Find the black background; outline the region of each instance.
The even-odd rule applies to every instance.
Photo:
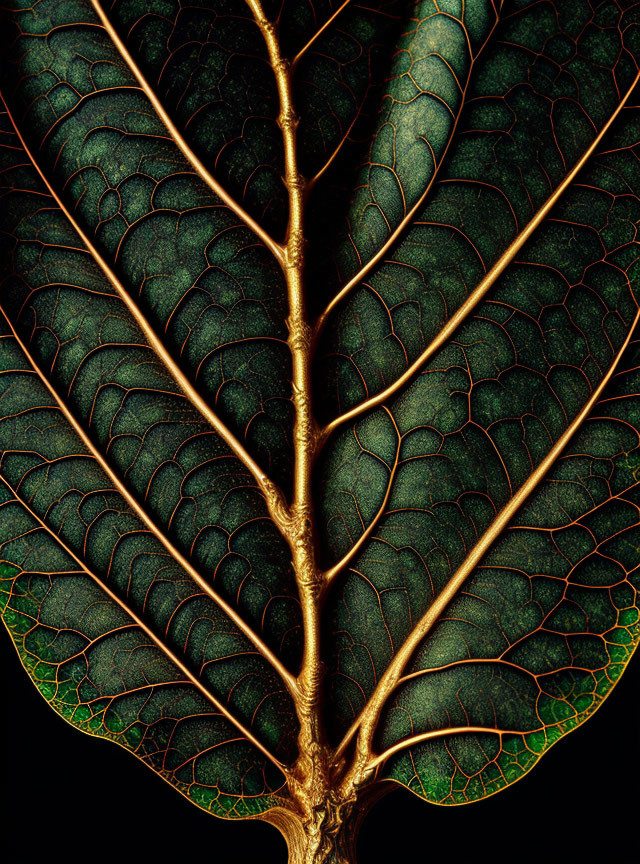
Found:
[[[69,862],[87,864],[150,862],[157,864],[203,860],[210,864],[286,864],[286,848],[277,831],[262,822],[230,822],[217,819],[196,808],[123,749],[77,732],[48,707],[20,666],[6,633],[1,633],[4,765],[1,845],[9,849],[8,862]],[[505,791],[471,806],[447,808],[428,805],[404,790],[393,791],[373,808],[360,834],[358,864],[421,864],[425,862],[508,864],[524,862],[607,862],[640,864],[640,658],[636,657],[602,708],[584,726],[558,743],[524,779]]]

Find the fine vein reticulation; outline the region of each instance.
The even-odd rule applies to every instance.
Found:
[[[352,863],[361,802],[380,780],[401,783],[428,801],[457,805],[491,795],[524,775],[548,748],[600,707],[638,642],[640,353],[638,301],[640,4],[427,0],[376,3],[232,0],[222,5],[167,2],[160,11],[134,0],[16,3],[9,13],[2,101],[3,280],[0,334],[0,580],[3,616],[28,674],[56,710],[77,727],[124,745],[196,804],[220,816],[266,818],[285,834],[292,864]]]

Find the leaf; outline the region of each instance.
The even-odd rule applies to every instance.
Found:
[[[228,0],[214,3],[16,0],[7,16],[2,119],[3,234],[0,353],[0,560],[3,617],[27,671],[51,706],[78,728],[123,744],[198,805],[222,817],[264,817],[286,834],[291,862],[351,862],[358,820],[388,779],[437,804],[482,799],[521,778],[550,746],[589,717],[614,686],[640,638],[638,606],[640,427],[638,305],[640,3],[504,0],[389,0],[379,3]]]

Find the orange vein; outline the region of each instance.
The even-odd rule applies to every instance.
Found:
[[[472,726],[465,726],[461,727],[453,727],[417,734],[390,747],[381,754],[371,759],[367,765],[367,770],[370,772],[396,753],[402,750],[423,742],[436,738],[452,735],[469,733],[482,734],[511,735],[523,736],[531,732],[542,731],[541,729],[527,730],[526,732],[513,730],[504,730],[490,727]]]
[[[323,577],[325,585],[330,584],[335,578],[353,559],[374,531],[384,513],[392,491],[393,483],[399,460],[400,447],[402,439],[394,418],[390,411],[386,408],[384,408],[390,419],[395,429],[397,436],[397,443],[393,466],[390,471],[387,487],[384,498],[378,510],[370,523],[358,539],[340,561],[325,572]]]
[[[333,22],[346,6],[350,4],[351,0],[345,0],[338,8],[316,32],[297,54],[291,63],[291,67],[294,68],[300,60],[304,54],[308,51],[311,46]]]
[[[304,189],[305,197],[309,197],[314,187],[329,168],[337,157],[341,149],[344,145],[348,138],[359,117],[360,110],[362,107],[363,102],[361,102],[360,107],[338,144],[328,158],[314,176],[307,180]]]
[[[17,135],[27,155],[53,199],[70,223],[97,264],[128,309],[143,332],[150,345],[160,358],[186,397],[222,438],[230,449],[249,471],[256,481],[264,497],[273,520],[281,530],[284,516],[284,506],[282,494],[250,455],[231,431],[217,416],[197,391],[174,360],[148,321],[115,274],[66,206],[49,181],[33,155],[16,124],[2,94],[0,94],[3,103]]]
[[[605,375],[584,406],[536,469],[502,509],[436,599],[431,605],[411,632],[385,671],[364,708],[343,739],[336,752],[336,759],[341,755],[356,731],[360,728],[358,747],[361,757],[368,761],[372,739],[377,721],[384,704],[400,679],[405,667],[422,641],[470,575],[525,501],[547,474],[571,438],[582,424],[596,403],[615,371],[633,335],[640,318],[640,309],[635,316],[626,338]]]
[[[214,192],[256,235],[269,249],[281,264],[284,259],[283,250],[234,198],[223,188],[189,146],[169,116],[158,98],[103,10],[99,0],[90,1],[104,28],[165,126],[175,143],[198,175]]]
[[[438,177],[440,169],[446,157],[451,144],[455,137],[456,130],[466,102],[466,96],[476,59],[481,54],[492,35],[498,20],[497,17],[485,40],[475,56],[471,56],[466,82],[461,94],[460,104],[451,128],[450,134],[440,159],[436,162],[434,157],[434,168],[432,176],[423,192],[398,225],[391,233],[385,242],[366,264],[350,279],[329,303],[321,315],[317,319],[315,331],[317,336],[323,328],[331,312],[353,288],[357,286],[385,255],[411,221],[427,197]]]
[[[52,530],[25,502],[1,473],[0,479],[13,495],[15,499],[32,517],[64,550],[101,589],[126,613],[214,707],[223,716],[253,745],[282,771],[286,772],[285,766],[274,756],[265,747],[204,685],[189,669],[170,648],[161,641],[138,615],[94,573],[87,566]]]
[[[122,496],[148,529],[161,543],[167,551],[190,576],[196,583],[229,617],[260,653],[273,667],[282,679],[289,692],[293,695],[297,692],[295,679],[268,647],[252,629],[238,614],[205,580],[155,523],[126,487],[94,444],[42,371],[24,343],[1,305],[0,310],[17,342],[32,368],[55,401],[60,411]]]
[[[448,321],[438,335],[396,381],[374,396],[367,399],[327,424],[322,433],[323,440],[336,428],[366,411],[382,403],[406,384],[414,375],[448,340],[482,299],[548,214],[591,157],[604,136],[623,108],[640,80],[639,72],[629,89],[614,112],[577,163],[524,229],[515,239],[457,311]],[[344,289],[328,307],[326,315],[343,293]]]

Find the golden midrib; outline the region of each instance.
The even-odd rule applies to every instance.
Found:
[[[272,665],[292,695],[296,693],[295,679],[268,647],[242,618],[206,581],[183,554],[177,549],[166,535],[155,523],[128,489],[96,447],[43,372],[19,335],[10,319],[0,303],[0,311],[11,331],[13,336],[33,370],[54,400],[58,408],[74,430],[84,445],[135,513],[171,556],[191,577],[198,586],[231,620],[265,659]]]
[[[0,479],[16,500],[30,515],[79,566],[100,588],[110,599],[114,601],[153,642],[162,652],[198,690],[216,710],[223,716],[250,742],[266,757],[282,771],[286,771],[285,766],[221,703],[204,685],[172,650],[160,640],[139,616],[95,574],[89,568],[39,516],[35,513],[0,472]]]
[[[375,726],[383,706],[398,682],[407,664],[424,638],[519,509],[546,476],[557,459],[594,407],[614,373],[633,336],[640,317],[640,311],[637,311],[626,338],[599,384],[581,410],[535,470],[499,513],[409,635],[385,671],[364,708],[343,739],[336,752],[336,759],[342,754],[356,731],[360,728],[358,747],[362,754],[369,754]]]
[[[171,119],[160,101],[105,13],[99,0],[91,0],[91,5],[98,16],[105,30],[150,102],[171,137],[194,170],[207,185],[256,235],[269,249],[279,262],[283,261],[283,250],[234,198],[227,192],[195,154]]]
[[[492,267],[462,305],[447,322],[440,332],[410,366],[390,385],[377,394],[365,400],[327,424],[321,434],[323,441],[337,428],[384,402],[409,382],[420,369],[451,337],[491,288],[530,237],[543,221],[591,157],[616,118],[624,107],[640,79],[639,72],[617,107],[583,155],[552,194]]]

